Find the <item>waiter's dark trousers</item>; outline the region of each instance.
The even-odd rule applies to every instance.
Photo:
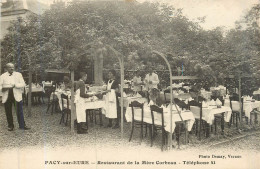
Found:
[[[23,106],[22,101],[18,102],[16,102],[14,97],[13,90],[14,89],[9,89],[9,92],[7,101],[4,103],[5,109],[8,125],[9,128],[14,128],[12,112],[12,106],[13,104],[16,109],[17,119],[19,124],[19,128],[24,128],[25,126],[23,111]]]

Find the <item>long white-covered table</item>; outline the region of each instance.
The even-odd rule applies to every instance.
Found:
[[[192,112],[190,111],[181,111],[181,116],[184,122],[185,120],[186,122],[186,123],[188,131],[190,131],[191,130],[194,123],[195,119]],[[170,113],[168,108],[164,109],[164,121],[165,129],[167,132],[171,132],[170,124],[171,122]],[[143,121],[146,123],[152,124],[152,119],[151,114],[150,107],[146,105],[144,105],[144,116]],[[176,110],[173,110],[172,113],[172,132],[174,132],[176,125],[175,123],[181,121],[180,115],[178,114]],[[132,122],[132,111],[131,107],[127,107],[125,116],[127,121],[128,122]],[[154,123],[160,125],[162,124],[162,121],[161,114],[154,112]],[[141,109],[135,108],[134,113],[134,119],[137,120],[141,121]]]
[[[231,117],[232,112],[231,108],[226,106],[222,106],[221,108],[217,108],[216,106],[209,106],[206,108],[202,108],[202,119],[206,121],[208,124],[212,125],[214,121],[214,115],[224,113],[224,119],[226,122],[230,122],[229,121]],[[190,110],[191,110],[195,117],[195,118],[199,119],[200,117],[200,109],[199,107],[191,106],[190,105]]]
[[[141,103],[146,103],[147,102],[147,98],[141,97],[132,96],[130,97],[123,97],[123,107],[125,108],[129,107],[130,103],[133,101],[137,101]],[[121,99],[119,96],[119,103],[121,106]]]
[[[32,92],[43,92],[44,91],[42,87],[32,87]],[[29,91],[29,88],[27,87],[26,86],[25,91],[26,97]]]
[[[255,102],[249,101],[244,101],[243,104],[243,111],[245,112],[245,116],[248,117],[249,121],[251,117],[250,114],[254,109],[256,109],[260,110],[260,101],[253,101]],[[241,107],[239,101],[232,101],[232,107],[233,111],[236,111],[241,112]],[[225,101],[225,106],[229,106],[230,108],[230,103],[228,99],[226,100]]]

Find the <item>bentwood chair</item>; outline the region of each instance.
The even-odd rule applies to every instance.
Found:
[[[159,108],[159,107],[155,105],[151,105],[150,107],[151,111],[152,122],[152,126],[150,128],[151,143],[151,147],[153,146],[153,142],[155,137],[155,131],[161,130],[162,131],[161,150],[163,151],[164,146],[167,145],[167,135],[165,129],[164,123],[164,119],[163,108]],[[160,117],[161,123],[159,123],[159,121],[155,119],[155,115],[157,115],[157,117]]]
[[[134,129],[135,127],[137,128],[141,128],[140,135],[140,143],[142,142],[143,136],[143,128],[144,124],[147,124],[143,121],[144,117],[144,104],[142,103],[137,102],[139,101],[134,101],[130,103],[130,105],[132,112],[132,125],[131,132],[130,136],[129,141],[130,142],[132,138]],[[136,119],[135,117],[139,112],[140,119]],[[140,111],[136,111],[134,110],[138,110],[137,109],[142,111],[138,112]],[[146,132],[147,130],[147,125],[146,126]]]
[[[68,122],[68,117],[71,116],[71,110],[69,104],[69,99],[68,95],[62,94],[61,93],[61,98],[62,108],[61,112],[62,114],[60,122],[60,124],[63,122],[65,122],[66,127]],[[66,123],[64,119],[66,115]],[[64,99],[66,102],[66,107],[64,101]]]
[[[96,126],[97,123],[96,116],[99,116],[99,123],[100,121],[99,125],[102,126],[103,126],[102,111],[102,109],[88,109],[84,112],[86,112],[86,123],[87,129],[89,125],[88,120],[89,119],[90,119],[90,123],[93,123],[93,120]]]
[[[59,98],[55,97],[54,91],[55,93],[55,87],[51,87],[47,89],[46,88],[45,93],[48,99],[48,103],[47,103],[48,105],[46,113],[46,115],[51,107],[52,112],[51,110],[51,114],[53,114],[53,108],[56,112],[58,105],[58,99]],[[52,95],[52,99],[51,97]]]
[[[170,94],[170,89],[166,89],[165,91],[164,89],[164,98],[165,104],[169,104],[170,102],[169,98],[168,100],[166,96],[168,94]]]
[[[189,138],[187,129],[186,125],[186,121],[177,121],[179,122],[175,122],[176,126],[173,136],[175,137],[176,134],[176,139],[178,143],[178,149],[180,146],[180,140],[181,134],[183,134],[184,132],[185,136],[185,143],[186,145],[188,141],[189,143],[188,136]],[[183,101],[182,101],[177,98],[174,99],[174,100],[177,106],[178,105],[183,111],[184,109],[188,110],[190,109],[188,104],[187,104]]]
[[[242,107],[239,102],[239,97],[236,95],[234,95],[230,97],[230,107],[232,111],[231,118],[229,124],[230,128],[231,126],[231,124],[235,122],[237,129],[238,127],[238,121],[240,121],[240,112],[243,118],[244,116],[248,125],[248,118],[243,115],[243,98],[241,99],[242,103]]]
[[[201,140],[201,133],[203,129],[204,131],[205,135],[206,133],[206,129],[205,125],[206,125],[204,120],[202,120],[202,103],[201,103],[193,100],[189,102],[189,105],[190,109],[193,113],[195,117],[195,127],[196,135],[200,134],[199,135],[199,140]],[[203,125],[203,128],[202,127]]]
[[[214,122],[215,132],[215,136],[217,133],[217,123],[220,123],[222,131],[222,134],[224,134],[224,112],[220,113],[222,114],[215,114],[214,117]],[[211,96],[211,100],[212,98],[215,102],[218,98],[220,100],[222,104],[221,106],[224,106],[224,100],[222,96],[216,97],[218,96]],[[212,132],[213,128],[211,128],[211,130]]]
[[[252,112],[255,116],[255,124],[258,124],[258,116],[260,113],[260,111],[256,109]],[[259,97],[260,95],[253,95],[253,97],[254,101],[258,101],[259,99]]]

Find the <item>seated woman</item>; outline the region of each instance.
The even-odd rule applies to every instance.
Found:
[[[77,126],[77,132],[78,134],[82,134],[87,133],[87,130],[82,127],[83,123],[87,122],[86,121],[86,115],[84,106],[81,106],[85,104],[85,98],[87,98],[98,95],[100,94],[88,94],[86,93],[85,82],[87,79],[87,74],[84,72],[80,72],[80,79],[75,84],[76,95],[75,99],[76,107],[76,113],[78,125]]]
[[[112,119],[115,119],[116,123],[113,129],[118,128],[119,128],[119,120],[120,112],[118,96],[119,92],[119,84],[117,80],[116,79],[116,72],[115,70],[111,70],[108,72],[108,76],[109,80],[107,83],[107,89],[106,100],[105,98],[106,105],[104,109],[103,108],[103,112],[108,119],[109,117],[109,123],[107,127],[112,127]]]

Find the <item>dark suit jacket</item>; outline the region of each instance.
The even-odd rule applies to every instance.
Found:
[[[79,88],[80,90],[80,97],[84,98],[88,98],[89,96],[90,95],[86,94],[86,90],[85,83],[82,81],[78,81],[76,82],[75,83],[75,90],[76,92]]]

